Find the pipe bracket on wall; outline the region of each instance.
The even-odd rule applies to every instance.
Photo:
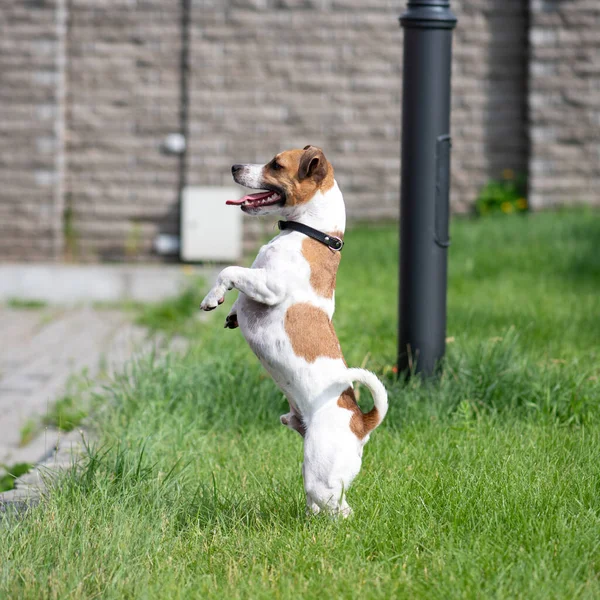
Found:
[[[446,248],[450,246],[449,227],[449,194],[450,164],[451,136],[448,134],[437,136],[436,149],[436,184],[435,213],[434,239],[437,245],[442,248]]]

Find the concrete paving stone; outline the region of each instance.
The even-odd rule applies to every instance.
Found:
[[[65,433],[53,428],[46,428],[28,444],[23,446],[8,443],[10,440],[0,443],[0,464],[9,465],[13,465],[19,463],[27,463],[34,464],[53,453],[57,447],[61,437]],[[0,416],[1,421],[8,422]]]
[[[28,343],[15,348],[15,354],[22,358],[22,365],[10,373],[5,373],[0,380],[0,399],[3,389],[6,393],[12,390],[29,391],[23,403],[22,412],[28,407],[32,407],[36,410],[42,410],[48,401],[54,398],[71,374],[78,374],[85,368],[93,370],[97,368],[97,361],[111,340],[117,327],[126,321],[123,316],[119,321],[112,315],[103,316],[97,311],[87,308],[66,314],[46,327]]]
[[[50,303],[71,306],[84,302],[122,302],[128,300],[147,302],[159,301],[178,294],[191,282],[192,278],[202,276],[209,282],[214,276],[215,268],[211,266],[171,265],[84,265],[48,264],[0,264],[0,302],[13,298],[42,300]]]
[[[112,378],[120,372],[128,361],[153,351],[160,358],[171,352],[184,352],[187,346],[186,339],[154,335],[150,337],[145,329],[131,323],[127,314],[118,310],[101,310],[86,306],[69,309],[45,309],[37,312],[0,307],[0,465],[10,466],[22,462],[32,463],[36,465],[30,472],[17,479],[15,489],[0,495],[0,512],[15,511],[19,514],[38,500],[53,477],[70,468],[85,454],[90,433],[77,429],[67,433],[47,427],[25,446],[20,445],[22,428],[30,420],[39,423],[54,402],[68,391],[70,379],[85,372],[87,379],[92,382],[88,391],[100,390],[103,380],[97,380],[98,376]],[[0,474],[7,472],[0,466]]]

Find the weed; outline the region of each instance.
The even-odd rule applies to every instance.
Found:
[[[182,334],[198,313],[200,304],[203,297],[204,284],[201,279],[195,278],[181,294],[158,303],[144,306],[140,310],[137,319],[137,323],[148,328],[152,331],[178,332]]]
[[[528,203],[526,197],[526,180],[524,176],[515,174],[512,169],[504,169],[501,179],[489,181],[481,190],[475,204],[475,209],[478,214],[482,216],[496,213],[505,214],[522,213],[528,211]]]
[[[31,442],[39,430],[40,429],[39,424],[35,419],[29,418],[20,429],[20,446],[25,446]]]
[[[87,373],[87,368],[80,373],[71,375],[68,380],[65,387],[65,394],[49,406],[47,413],[43,416],[42,423],[46,426],[50,426],[55,427],[64,431],[70,431],[76,428],[88,414],[88,407],[90,403],[89,395],[92,384]]]
[[[32,299],[10,298],[6,303],[9,308],[25,310],[38,310],[47,307],[47,302],[42,300]]]
[[[0,476],[0,492],[10,491],[15,488],[15,480],[30,471],[33,466],[32,464],[23,462],[24,463],[17,463],[11,466],[4,465],[0,465],[1,468],[7,472],[5,474]]]
[[[47,426],[52,426],[67,432],[72,430],[79,425],[82,420],[87,416],[87,411],[81,408],[79,404],[80,399],[70,395],[66,395],[57,400],[51,407],[43,419],[43,424]]]

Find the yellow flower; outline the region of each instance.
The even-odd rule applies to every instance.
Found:
[[[518,208],[522,210],[526,209],[527,207],[527,200],[524,198],[519,198],[516,202]]]
[[[501,211],[507,214],[512,213],[514,209],[513,205],[509,202],[503,202],[501,205]]]
[[[503,178],[507,180],[512,180],[514,177],[514,172],[512,169],[508,169],[508,168],[503,170]]]

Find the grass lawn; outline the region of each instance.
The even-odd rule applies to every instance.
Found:
[[[277,422],[287,404],[247,347],[239,332],[222,329],[232,298],[205,323],[185,318],[201,297],[180,301],[180,310],[147,310],[141,318],[167,328],[172,321],[193,340],[188,355],[138,363],[107,389],[96,417],[100,441],[81,472],[70,474],[47,500],[22,520],[6,519],[0,543],[0,597],[27,598],[386,598],[599,598],[600,586],[600,213],[565,212],[475,221],[454,219],[452,230],[448,323],[449,344],[444,374],[437,383],[395,382],[390,372],[395,360],[397,249],[395,226],[358,227],[348,231],[339,277],[335,322],[349,365],[365,365],[381,374],[390,390],[390,412],[365,449],[363,469],[347,496],[356,513],[345,522],[305,516],[300,467],[302,456],[301,439]]]

